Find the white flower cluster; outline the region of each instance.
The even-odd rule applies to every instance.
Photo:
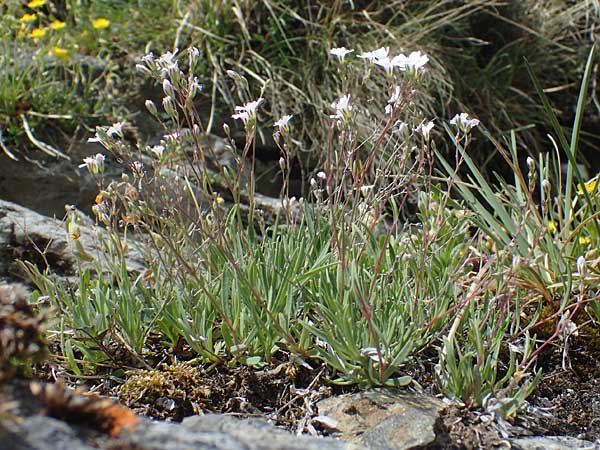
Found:
[[[255,120],[256,116],[256,111],[259,104],[264,100],[260,97],[258,100],[247,103],[242,106],[236,106],[235,109],[238,112],[230,117],[237,120],[242,120],[244,124],[248,124],[251,120]]]
[[[413,51],[407,56],[401,53],[392,57],[389,54],[389,47],[382,47],[376,50],[362,53],[358,57],[366,60],[384,69],[388,75],[392,74],[394,69],[398,69],[402,72],[407,72],[415,76],[422,70],[429,60],[429,57],[420,51]],[[344,47],[332,48],[329,53],[343,61],[347,55],[355,51]]]

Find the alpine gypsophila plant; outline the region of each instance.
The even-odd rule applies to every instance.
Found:
[[[526,162],[528,174],[520,171],[516,131],[504,142],[493,138],[478,119],[461,112],[448,121],[420,107],[428,93],[431,72],[440,66],[436,53],[392,49],[379,43],[366,52],[340,46],[322,50],[322,58],[335,69],[336,89],[323,89],[323,102],[313,118],[302,108],[274,109],[280,93],[263,79],[261,70],[225,59],[219,62],[211,31],[206,38],[214,47],[179,49],[179,38],[162,56],[146,53],[135,67],[158,94],[144,103],[149,114],[161,124],[163,132],[147,145],[127,139],[123,121],[99,128],[89,142],[99,144],[121,167],[119,177],[108,178],[104,152],[85,158],[79,167],[89,170],[99,187],[93,210],[101,251],[93,253],[83,248],[81,218],[74,208],[68,208],[64,228],[77,261],[77,278],[73,286],[30,264],[23,264],[37,288],[59,312],[61,323],[50,332],[66,370],[82,376],[97,369],[152,368],[166,354],[210,369],[242,365],[266,371],[279,364],[299,371],[322,367],[322,375],[329,383],[401,387],[415,382],[420,370],[429,370],[437,391],[458,404],[513,418],[542,376],[536,364],[542,351],[562,340],[565,368],[568,364],[568,342],[584,322],[600,323],[598,300],[593,294],[599,235],[594,212],[599,200],[597,184],[578,175],[575,155],[583,102],[579,105],[570,143],[558,124],[552,142],[557,156],[568,154],[567,181],[559,177],[560,163],[543,154]],[[474,140],[486,139],[505,159],[515,179],[491,184],[470,154]],[[279,178],[280,198],[260,195],[259,138],[272,132],[275,163],[266,177]],[[50,20],[44,29],[33,25],[41,11],[36,5],[36,17],[19,16],[31,39],[42,41],[69,27]],[[308,164],[300,159],[305,149],[299,130],[310,120],[319,125],[319,150]],[[211,82],[213,104],[208,118],[200,113],[207,77],[198,72],[208,51],[217,68]],[[218,96],[228,92],[218,82],[235,90],[219,139],[211,133]],[[88,17],[89,32],[102,33],[117,27],[114,18]],[[127,256],[135,250],[142,267],[133,267]],[[452,149],[453,159],[444,158],[442,143]],[[544,109],[553,114],[540,88]],[[228,39],[217,40],[220,47],[229,45]]]

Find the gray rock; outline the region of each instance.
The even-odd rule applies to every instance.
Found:
[[[77,259],[73,251],[73,243],[68,240],[63,221],[47,217],[11,202],[0,200],[0,277],[11,279],[20,278],[22,274],[16,262],[17,259],[30,261],[38,265],[42,271],[47,263],[52,272],[67,278],[74,275],[77,264]],[[97,229],[91,220],[80,214],[81,220],[80,224],[81,236],[79,240],[86,252],[97,258],[101,258],[104,253],[98,238],[98,232],[102,233],[102,229]],[[141,255],[131,248],[127,255],[129,269],[133,271],[140,271],[144,269],[143,259]],[[45,251],[45,259],[41,255],[41,251]]]
[[[98,191],[97,181],[88,173],[87,169],[78,167],[84,158],[99,152],[107,153],[98,143],[77,142],[67,149],[60,149],[72,159],[50,157],[38,150],[29,161],[15,149],[19,162],[5,157],[0,165],[0,198],[9,201],[16,203],[45,215],[60,217],[64,216],[64,204],[72,204],[84,211],[89,212]],[[104,179],[108,181],[119,178],[124,169],[115,162],[111,155],[107,154]]]
[[[244,419],[218,414],[205,415],[188,418],[181,424],[161,422],[142,422],[133,433],[118,441],[125,448],[134,443],[146,450],[182,450],[186,449],[203,450],[334,450],[359,450],[365,448],[359,446],[343,442],[330,438],[322,438],[303,436],[297,436],[275,427],[262,420],[256,419]]]
[[[224,415],[214,415],[198,416],[186,419],[183,424],[177,424],[161,422],[142,422],[133,433],[119,441],[124,448],[134,443],[146,450],[287,450],[359,450],[363,447],[343,442],[330,438],[322,438],[302,436],[295,436],[283,430],[278,429],[264,421],[257,419],[242,419]]]
[[[0,433],[0,450],[59,450],[126,449],[162,450],[360,450],[364,447],[338,441],[332,438],[323,438],[296,436],[276,428],[261,420],[246,420],[223,415],[208,415],[189,419],[184,424],[180,424],[142,420],[135,430],[118,438],[112,438],[47,417],[35,416],[24,419],[15,430],[4,435]]]
[[[93,447],[86,445],[83,440],[78,437],[76,430],[65,423],[53,418],[40,416],[33,416],[24,420],[18,427],[16,431],[7,431],[4,433],[0,432],[0,450],[93,450]]]
[[[518,450],[600,450],[600,444],[588,441],[580,440],[572,437],[558,436],[537,436],[535,437],[526,437],[511,439],[510,441],[514,448]]]
[[[394,450],[418,448],[434,443],[437,437],[433,427],[445,405],[439,400],[428,396],[406,392],[396,392],[391,390],[377,389],[360,393],[344,395],[327,399],[318,403],[319,412],[323,422],[328,422],[328,428],[334,427],[341,439],[363,445],[372,450]]]

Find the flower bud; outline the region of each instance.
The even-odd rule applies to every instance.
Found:
[[[198,124],[194,124],[192,128],[192,134],[197,138],[201,136],[202,135],[202,131],[199,125]]]
[[[175,97],[175,93],[172,85],[169,79],[164,79],[162,84],[163,88],[163,90],[166,96]]]
[[[199,57],[199,52],[198,48],[194,47],[190,47],[188,50],[188,53],[190,70],[194,70],[193,69],[197,62]]]
[[[158,112],[156,106],[152,100],[146,100],[145,105],[150,114],[156,117],[158,114]]]
[[[541,184],[543,190],[546,194],[550,194],[551,190],[551,184],[548,179],[544,179]]]
[[[135,65],[136,70],[142,74],[147,76],[151,76],[152,74],[151,70],[143,64],[136,64],[136,67]]]
[[[533,158],[529,157],[527,157],[526,161],[529,171],[532,172],[535,170],[535,162]]]
[[[175,118],[176,117],[175,106],[173,100],[173,98],[169,96],[165,97],[164,97],[162,101],[164,110],[171,118]]]
[[[586,260],[584,256],[579,256],[576,263],[577,269],[577,271],[581,278],[582,278],[586,275],[587,271],[587,269]]]

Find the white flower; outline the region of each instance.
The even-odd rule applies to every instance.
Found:
[[[385,112],[389,115],[393,113],[394,107],[398,105],[400,101],[400,97],[401,91],[400,86],[396,86],[394,92],[390,98],[389,97],[388,103],[385,108]]]
[[[400,99],[400,96],[401,90],[400,86],[396,86],[394,92],[387,102],[390,104],[394,104],[394,105],[398,103]]]
[[[200,53],[198,49],[198,48],[191,46],[188,50],[188,54],[190,65],[190,67],[194,67],[199,57]]]
[[[293,115],[285,115],[282,117],[274,123],[274,127],[278,127],[280,131],[286,130],[288,128],[288,124]]]
[[[104,171],[104,167],[105,157],[102,153],[97,153],[97,155],[84,158],[83,164],[79,165],[79,169],[80,168],[86,167],[91,174],[95,175]]]
[[[454,116],[450,121],[450,125],[451,124],[455,126],[459,129],[467,133],[473,128],[479,125],[480,121],[478,119],[472,118],[466,113],[463,112]]]
[[[115,123],[106,130],[107,135],[112,137],[115,134],[122,136],[122,131],[124,123],[125,122],[119,122]]]
[[[245,111],[242,111],[240,112],[231,116],[232,118],[237,120],[241,120],[245,123],[250,119],[250,115],[249,113]],[[236,107],[236,109],[238,108],[240,107]]]
[[[415,131],[419,133],[427,140],[429,140],[430,135],[430,131],[433,129],[434,125],[433,121],[428,121],[430,122],[420,124],[415,130]]]
[[[251,118],[255,118],[256,114],[256,110],[258,106],[264,99],[260,98],[258,100],[247,103],[242,106],[236,106],[235,109],[238,112],[230,117],[237,120],[237,119],[241,120],[246,124]]]
[[[164,154],[165,148],[163,145],[157,145],[150,147],[148,145],[147,150],[155,155],[158,159],[162,158],[163,154]]]
[[[176,131],[175,132],[163,136],[166,142],[167,142],[171,143],[176,142],[182,137],[180,133]]]
[[[203,86],[199,81],[197,77],[194,77],[192,81],[189,86],[189,98],[192,99],[195,97],[198,92],[202,91],[203,87]]]
[[[152,52],[150,52],[141,58],[141,60],[142,62],[147,63],[154,63],[154,56]]]
[[[337,57],[342,61],[344,61],[345,56],[348,54],[353,52],[355,50],[349,49],[344,48],[346,47],[341,47],[337,48],[334,48],[329,51],[330,54]]]
[[[319,178],[323,180],[325,180],[327,177],[326,173],[324,171],[320,171],[315,175]]]
[[[411,70],[415,72],[423,68],[425,64],[429,61],[429,57],[426,55],[421,53],[421,51],[415,51],[410,53],[405,63],[406,69]]]
[[[361,193],[363,196],[367,196],[370,191],[376,186],[372,185],[362,185],[360,188]]]
[[[132,170],[134,173],[141,174],[143,173],[143,163],[140,161],[134,161],[132,165]]]
[[[337,102],[332,103],[330,106],[336,110],[336,114],[330,116],[330,118],[335,119],[345,119],[351,110],[352,108],[349,103],[350,99],[350,95],[346,95],[339,98]]]
[[[374,64],[379,66],[383,68],[389,74],[391,74],[393,70],[394,66],[391,59],[387,57],[382,58],[374,59],[373,62]]]
[[[167,66],[172,65],[174,61],[173,60],[178,51],[176,48],[174,52],[167,52],[160,56],[159,60],[158,58],[158,63]],[[152,55],[151,52],[150,55]]]
[[[402,137],[407,138],[409,137],[409,127],[407,123],[400,121],[399,121],[395,123],[395,127],[394,131],[400,134]]]
[[[408,66],[408,60],[410,59],[403,54],[399,54],[390,59],[389,57],[377,58],[373,60],[374,64],[375,64],[384,68],[388,74],[391,74],[394,68],[397,68],[401,71],[406,71]]]
[[[258,106],[263,100],[264,99],[260,98],[258,100],[251,102],[250,102],[245,105],[244,106],[245,110],[252,114],[255,113]]]
[[[358,57],[364,59],[366,59],[373,63],[377,60],[381,59],[386,58],[388,57],[389,49],[389,47],[382,47],[378,49],[370,52],[365,52],[359,55]]]

